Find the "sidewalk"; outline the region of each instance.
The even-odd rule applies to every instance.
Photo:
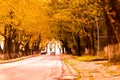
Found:
[[[22,57],[9,60],[4,60],[0,61],[0,64],[8,63],[17,61],[29,58],[34,57],[39,55],[41,54],[33,54],[35,55],[24,56]]]
[[[70,64],[68,65],[71,65],[78,73],[78,78],[75,80],[119,80],[120,78],[120,65],[108,65],[108,62],[106,61],[94,61],[88,62],[82,61],[82,62],[73,58],[72,57],[67,55],[66,57],[64,56],[65,57],[67,61],[66,62]]]

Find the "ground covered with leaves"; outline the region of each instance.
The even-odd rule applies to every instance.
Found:
[[[97,58],[89,56],[83,56],[81,57],[69,55],[62,55],[62,58],[64,61],[65,62],[72,66],[72,68],[76,70],[78,74],[78,76],[77,80],[119,80],[120,78],[120,64],[114,65],[112,65],[112,64],[107,61],[109,60],[97,60]],[[98,61],[95,61],[96,60]]]

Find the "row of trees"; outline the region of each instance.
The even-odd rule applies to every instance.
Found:
[[[99,42],[96,42],[101,38],[107,38],[100,44],[102,45],[106,48],[108,56],[110,61],[119,61],[120,55],[120,49],[119,51],[120,45],[120,33],[119,35],[120,29],[120,7],[120,1],[118,0],[51,0],[48,5],[49,7],[48,14],[51,20],[50,22],[52,31],[55,37],[62,41],[65,45],[64,46],[69,52],[70,53],[71,51],[78,55],[82,55],[82,50],[83,52],[85,47],[86,48],[89,50],[89,54],[93,55],[97,55],[96,53],[97,49],[96,45],[97,46]]]
[[[109,55],[109,59],[111,62],[120,61],[119,57],[120,59],[120,33],[119,35],[120,29],[120,7],[119,9],[120,5],[120,1],[118,0],[103,0],[105,1],[100,1],[99,4],[103,7],[105,19],[105,22],[107,26],[105,27],[107,27],[108,39],[108,45],[107,46]]]
[[[0,0],[1,3],[0,8],[1,8],[0,12],[0,29],[3,29],[0,33],[0,35],[4,36],[5,40],[5,43],[3,53],[7,55],[6,58],[12,58],[12,56],[14,52],[16,56],[20,50],[21,46],[24,47],[25,55],[30,54],[29,50],[33,48],[36,50],[38,50],[40,42],[53,37],[59,40],[63,43],[63,47],[65,47],[69,54],[70,53],[75,54],[80,56],[82,55],[85,48],[88,50],[90,55],[97,55],[97,49],[100,50],[97,47],[100,38],[102,42],[100,45],[104,46],[99,48],[101,49],[104,47],[106,47],[108,55],[110,61],[119,61],[120,52],[119,47],[120,49],[120,33],[119,35],[120,27],[120,7],[119,9],[120,1],[118,0],[33,0],[8,0],[6,1]],[[105,40],[103,39],[106,38]]]
[[[97,23],[99,24],[100,34],[102,36],[106,36],[106,30],[103,30],[104,26],[105,28],[104,18],[102,10],[102,7],[96,2],[92,2],[88,0],[66,0],[68,1],[60,0],[50,0],[52,1],[48,4],[49,8],[48,15],[50,16],[51,20],[50,24],[51,24],[53,34],[55,34],[55,37],[59,39],[65,44],[64,46],[69,52],[70,53],[76,54],[81,56],[85,48],[87,48],[89,50],[89,54],[94,55],[96,55],[97,35],[98,37],[97,32],[98,28],[97,27]]]
[[[1,55],[5,56],[4,57],[4,59],[11,59],[20,56],[24,56],[29,55],[33,53],[33,51],[39,51],[39,46],[41,41],[41,37],[46,31],[47,28],[48,34],[49,32],[49,27],[47,25],[47,20],[48,20],[45,13],[45,5],[42,1],[34,0],[11,0],[3,1],[5,0],[0,0],[1,3],[0,8],[1,9],[0,12],[1,12],[0,15],[0,35],[4,37],[4,50],[1,51]],[[46,28],[44,28],[45,26]]]

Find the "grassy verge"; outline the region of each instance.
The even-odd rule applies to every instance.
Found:
[[[104,60],[108,60],[106,59],[105,58],[96,56],[85,55],[83,56],[78,57],[80,56],[74,56],[74,59],[76,59],[80,61],[97,61]]]

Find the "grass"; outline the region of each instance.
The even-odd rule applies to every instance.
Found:
[[[110,70],[106,73],[108,73],[112,76],[113,75],[117,75],[119,73],[113,70]]]
[[[93,61],[104,60],[104,58],[102,57],[93,56],[87,55],[83,55],[85,56],[74,56],[74,58],[80,61]]]

